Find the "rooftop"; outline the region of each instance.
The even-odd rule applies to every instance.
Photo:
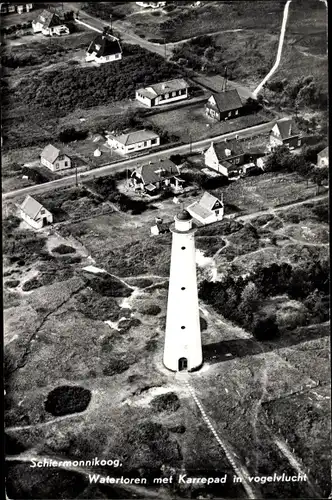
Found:
[[[146,96],[151,98],[168,93],[177,90],[184,89],[189,87],[188,83],[182,78],[177,78],[179,79],[175,79],[147,86],[148,87],[137,89],[142,93],[145,91],[150,93]]]
[[[39,23],[43,24],[43,27],[46,28],[53,26],[61,25],[62,23],[59,17],[56,13],[49,11],[45,9],[39,15],[35,21],[34,19],[34,23]]]
[[[52,145],[50,144],[49,143],[44,149],[41,154],[41,157],[53,164],[56,160],[60,154],[60,150]]]
[[[21,205],[20,206],[21,210],[28,215],[31,219],[36,220],[38,214],[43,207],[40,203],[29,195],[27,195],[25,199]]]
[[[178,169],[176,165],[170,160],[164,160],[149,164],[143,165],[137,168],[135,172],[140,175],[145,185],[146,184],[151,184],[159,182],[162,179],[172,177],[178,174]]]
[[[124,145],[128,145],[135,144],[140,142],[158,138],[160,136],[159,135],[152,131],[143,129],[145,130],[130,132],[126,134],[122,134],[118,136],[108,136],[113,138],[117,141]]]
[[[122,53],[122,50],[118,39],[110,34],[98,34],[95,38],[90,44],[87,50],[88,53],[95,53],[97,57],[101,57],[111,55]]]
[[[279,129],[280,135],[282,139],[286,139],[295,135],[296,135],[295,131],[293,129],[293,122],[292,118],[284,118],[276,122],[276,124]]]
[[[242,146],[240,142],[239,142],[235,139],[231,139],[226,141],[217,143],[216,144],[212,143],[217,156],[219,160],[236,157],[241,155],[245,153]],[[228,155],[226,150],[230,150],[230,154]]]
[[[241,108],[243,105],[240,97],[236,89],[226,91],[212,94],[216,102],[216,106],[220,112],[224,112],[232,110]]]

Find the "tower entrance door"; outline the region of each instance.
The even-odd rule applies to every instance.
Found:
[[[188,359],[183,357],[179,359],[178,364],[178,371],[186,371],[188,367]]]

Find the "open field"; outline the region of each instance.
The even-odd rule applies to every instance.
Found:
[[[146,121],[157,127],[161,127],[171,133],[176,134],[183,142],[196,141],[252,126],[270,121],[265,117],[263,112],[261,113],[244,116],[224,122],[219,122],[210,118],[206,117],[205,112],[204,104],[200,103],[192,106],[170,111],[166,111],[146,118]]]
[[[274,29],[281,24],[283,6],[284,2],[273,3],[263,0],[254,3],[245,1],[233,3],[225,2],[202,2],[202,5],[194,8],[181,6],[167,14],[163,13],[143,12],[130,16],[127,20],[138,35],[144,34],[144,37],[166,39],[167,43],[190,38],[194,36],[232,29],[265,29],[269,30]]]

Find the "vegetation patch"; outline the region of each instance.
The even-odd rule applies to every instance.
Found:
[[[46,412],[50,413],[54,416],[61,416],[85,411],[90,403],[91,397],[91,393],[89,390],[79,386],[59,386],[49,393],[45,402],[45,408]]]
[[[53,252],[63,255],[66,254],[74,253],[76,252],[75,248],[72,247],[68,245],[62,244],[60,244],[60,245],[52,249]]]
[[[157,315],[161,312],[161,308],[158,305],[154,304],[145,304],[137,309],[142,314],[147,315],[151,315],[153,316]]]
[[[106,320],[116,321],[119,317],[120,307],[114,298],[109,296],[105,296],[85,288],[82,292],[75,297],[74,308],[86,317],[93,320],[102,321],[108,321]]]
[[[16,288],[20,283],[20,281],[18,280],[9,280],[5,282],[5,285],[9,288]]]
[[[83,276],[87,285],[93,290],[103,296],[108,297],[129,297],[133,290],[123,283],[123,282],[107,273],[101,273],[94,275],[86,273]]]
[[[166,411],[167,412],[176,412],[180,407],[180,402],[178,397],[174,392],[170,392],[168,393],[159,395],[154,398],[153,399],[150,404],[151,404],[152,408],[156,410],[158,412]]]

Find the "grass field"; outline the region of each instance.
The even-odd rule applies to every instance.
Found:
[[[182,141],[187,142],[200,140],[233,131],[267,122],[270,121],[262,114],[257,114],[244,116],[224,122],[220,122],[206,117],[205,112],[204,103],[196,104],[195,105],[157,114],[147,118],[146,121],[169,132],[179,136]]]

